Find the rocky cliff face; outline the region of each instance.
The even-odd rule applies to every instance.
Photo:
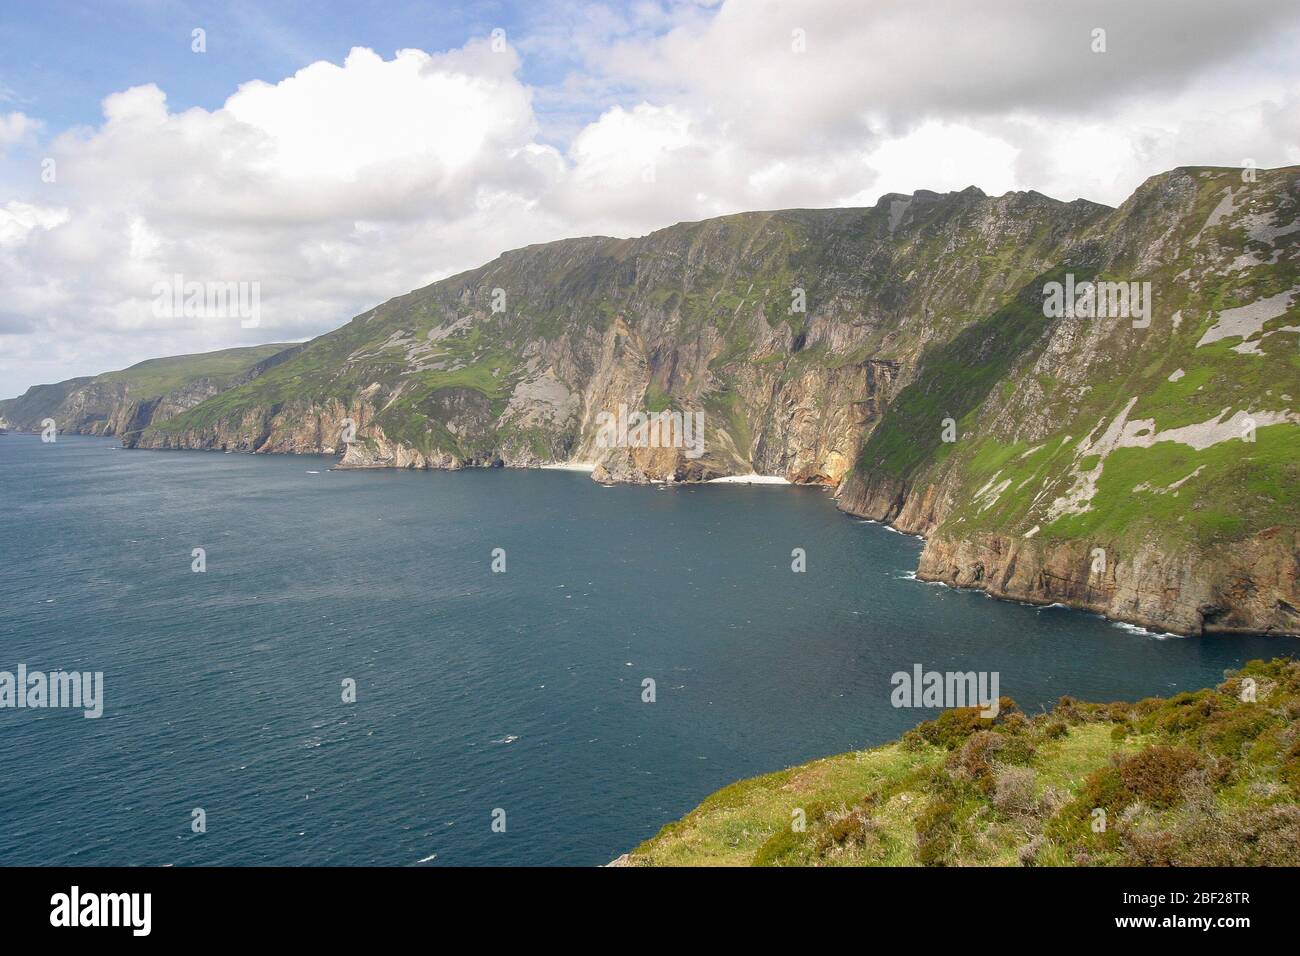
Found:
[[[859,465],[841,486],[840,507],[928,537],[917,576],[1033,603],[1066,603],[1147,627],[1186,634],[1232,631],[1299,634],[1296,492],[1300,463],[1295,397],[1300,386],[1297,250],[1300,177],[1290,168],[1244,184],[1239,171],[1179,170],[1148,182],[1135,196],[1064,249],[1061,266],[993,321],[975,323],[923,360],[910,389],[900,394],[865,444]],[[1068,272],[1082,279],[1149,283],[1148,316],[1048,318],[1035,311],[1042,285]],[[952,442],[943,442],[936,422],[944,414],[953,418]],[[993,383],[963,372],[999,366]],[[1012,321],[1027,330],[1023,337],[1005,334]]]
[[[197,355],[150,360],[122,371],[32,387],[22,397],[0,402],[0,414],[8,417],[16,430],[41,431],[46,420],[53,420],[59,432],[103,436],[120,436],[128,445],[153,422],[170,419],[235,386],[247,382],[284,359],[294,350],[290,346],[275,345],[232,349]]]
[[[370,310],[259,375],[173,416],[158,415],[128,442],[140,446],[339,453],[342,467],[447,468],[585,462],[599,481],[688,481],[755,472],[834,488],[841,508],[928,537],[919,575],[1022,600],[1069,603],[1147,626],[1190,633],[1239,629],[1298,634],[1295,529],[1300,526],[1300,417],[1293,407],[1299,386],[1298,172],[1182,169],[1153,178],[1116,211],[1082,201],[1060,203],[1035,193],[886,195],[874,208],[751,213],[671,227],[639,239],[584,238],[528,247]]]
[[[1063,603],[1149,628],[1190,634],[1246,632],[1295,633],[1298,612],[1295,600],[1300,567],[1300,537],[1295,530],[1273,526],[1223,552],[1175,551],[1151,543],[1131,553],[1116,550],[1105,563],[1100,562],[1085,542],[1040,542],[1002,535],[981,535],[962,541],[937,536],[928,539],[916,574],[920,579],[985,590],[994,596],[1040,604]]]
[[[835,485],[850,471],[865,433],[912,371],[923,349],[999,303],[1059,257],[1062,242],[1107,212],[1093,203],[1059,203],[1030,192],[990,198],[975,191],[888,197],[872,209],[755,213],[672,227],[638,240],[579,239],[520,249],[483,267],[386,303],[313,343],[281,368],[140,436],[141,446],[249,447],[270,452],[315,443],[316,452],[337,446],[338,403],[358,427],[345,463],[518,465],[567,460],[586,462],[627,480],[692,479],[754,471]],[[627,413],[703,415],[705,433],[702,452],[600,440],[601,415]]]

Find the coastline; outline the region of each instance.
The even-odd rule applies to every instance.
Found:
[[[710,479],[702,483],[713,484],[720,484],[724,483],[737,484],[789,485],[795,484],[780,476],[749,474],[747,475],[731,475]]]
[[[1300,638],[1300,632],[1215,626],[1211,625],[1197,631],[1169,620],[1160,620],[1145,614],[1117,614],[1108,606],[1066,594],[1037,595],[997,589],[989,578],[977,581],[955,583],[924,568],[924,551],[914,572],[916,580],[961,590],[980,591],[992,599],[1043,607],[1058,606],[1099,616],[1113,624],[1139,630],[1156,636],[1205,637],[1216,635],[1232,635]],[[905,509],[897,508],[893,517],[875,517],[868,508],[859,509],[844,504],[839,488],[833,493],[838,507],[846,516],[862,522],[880,525],[891,532],[915,538],[928,544],[929,537],[917,530],[918,521],[905,519]],[[672,484],[753,484],[791,486],[797,484],[779,476],[749,474],[724,476],[704,481],[681,481]],[[593,463],[567,461],[526,465],[503,465],[508,468],[534,467],[538,469],[592,474],[597,466]],[[316,451],[257,451],[252,454],[321,455]],[[459,470],[489,466],[469,464],[456,469],[429,467],[413,470]],[[380,470],[402,467],[388,464],[368,466]],[[224,452],[219,446],[192,450]],[[174,448],[144,448],[153,451],[182,450]],[[907,530],[897,527],[898,519],[904,519]],[[123,442],[122,448],[139,449]],[[117,437],[92,435],[87,437]]]
[[[1082,866],[1288,866],[1294,861],[1295,836],[1279,840],[1278,834],[1300,832],[1300,755],[1281,749],[1300,690],[1300,661],[1293,655],[1247,661],[1200,688],[1127,702],[1096,703],[1066,695],[1044,713],[1023,712],[1006,696],[1001,714],[985,721],[976,708],[950,707],[882,744],[818,758],[731,783],[704,796],[698,804],[604,866]],[[1242,773],[1258,783],[1245,795],[1233,786]],[[1098,831],[1092,824],[1100,807],[1112,826]],[[804,812],[801,828],[791,826],[792,809]],[[1190,831],[1202,836],[1192,841],[1169,839]]]

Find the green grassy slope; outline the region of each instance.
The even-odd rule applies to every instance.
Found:
[[[241,422],[259,410],[291,408],[335,399],[344,403],[366,389],[377,409],[374,422],[386,435],[423,452],[448,451],[462,456],[521,440],[500,417],[515,386],[530,374],[529,361],[555,367],[574,392],[586,387],[602,337],[615,322],[625,323],[648,355],[647,407],[704,405],[728,431],[738,448],[746,449],[767,407],[752,407],[756,396],[769,397],[772,390],[755,388],[754,369],[786,382],[813,368],[837,369],[869,359],[909,361],[922,338],[954,336],[972,318],[994,311],[1055,254],[1064,238],[1108,212],[1094,203],[1057,203],[1029,193],[995,199],[970,191],[897,198],[910,210],[904,227],[894,223],[889,200],[870,208],[746,213],[669,227],[638,239],[583,238],[532,246],[504,254],[493,262],[384,303],[310,345],[280,368],[155,427],[160,433],[193,433]],[[470,393],[489,410],[487,429],[443,429],[448,392]],[[851,328],[852,350],[834,351],[823,341],[803,347],[812,317]],[[794,288],[805,291],[807,313],[789,310]],[[530,436],[556,446],[575,441],[575,434]],[[492,311],[493,289],[505,291],[505,311]],[[706,374],[694,364],[696,350],[709,353]]]
[[[1052,713],[1027,718],[1005,699],[1001,713],[990,722],[971,709],[954,709],[908,732],[898,743],[828,758],[730,785],[632,851],[629,865],[1212,865],[1294,865],[1300,857],[1300,661],[1251,662],[1214,689],[1130,703],[1094,704],[1063,698]],[[1244,681],[1254,681],[1256,702],[1242,702]]]
[[[1300,393],[1300,228],[1300,172],[1294,167],[1262,172],[1255,183],[1242,184],[1240,170],[1189,168],[1154,178],[1072,249],[1060,267],[1028,284],[1016,301],[923,354],[916,378],[896,399],[862,450],[854,480],[946,485],[951,505],[937,533],[962,539],[979,533],[1036,534],[1039,541],[1086,540],[1128,553],[1153,535],[1173,548],[1223,545],[1277,526],[1300,528],[1300,421],[1272,421],[1269,416],[1295,417]],[[1153,305],[1149,328],[1135,328],[1128,319],[1044,319],[1041,286],[1069,271],[1077,279],[1150,281]],[[1247,441],[1240,432],[1200,449],[1180,440],[1160,440],[1146,447],[1091,448],[1110,424],[1124,417],[1138,438],[1250,415],[1259,421]],[[1291,305],[1245,334],[1203,341],[1223,314],[1295,290]],[[1096,468],[1095,492],[1075,509],[1053,509],[1053,504]],[[940,442],[940,419],[957,419],[960,441]]]
[[[292,346],[287,344],[268,344],[249,347],[239,347],[216,351],[147,360],[119,371],[111,372],[98,376],[97,381],[111,383],[121,383],[129,387],[132,398],[143,399],[159,397],[199,378],[208,378],[217,383],[235,378],[249,371],[254,365]]]
[[[106,415],[115,401],[145,402],[153,400],[200,380],[208,380],[218,388],[246,374],[259,363],[292,347],[286,344],[269,344],[147,360],[125,369],[94,376],[81,377],[54,384],[33,386],[24,395],[0,402],[0,416],[20,427],[32,428],[45,418],[56,418],[62,422],[69,403],[80,403],[100,417]]]
[[[0,417],[5,419],[17,427],[30,426],[49,416],[65,401],[71,393],[93,381],[93,377],[81,377],[58,383],[32,386],[22,396],[0,401]]]

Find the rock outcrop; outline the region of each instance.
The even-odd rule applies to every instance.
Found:
[[[22,397],[0,402],[0,410],[12,420],[15,431],[41,431],[46,421],[52,420],[60,433],[122,437],[124,444],[133,445],[138,435],[156,421],[166,421],[237,385],[247,382],[289,356],[295,349],[284,344],[231,349],[210,353],[149,360],[124,370],[93,377],[76,378],[52,385],[33,386]]]
[[[1235,632],[1293,634],[1300,630],[1300,612],[1295,604],[1300,568],[1300,533],[1271,527],[1225,553],[1171,552],[1152,544],[1130,553],[1113,553],[1103,565],[1082,542],[1048,543],[996,535],[983,535],[963,540],[928,538],[919,562],[918,579],[980,589],[996,597],[1041,604],[1066,604],[1151,629],[1188,634],[1231,633]]]

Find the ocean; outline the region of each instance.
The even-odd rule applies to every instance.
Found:
[[[911,580],[922,542],[839,512],[823,489],[779,486],[600,486],[583,474],[560,471],[330,471],[331,458],[121,450],[111,438],[0,436],[0,670],[103,672],[103,717],[88,720],[79,709],[0,708],[0,864],[596,865],[611,861],[727,783],[825,755],[886,742],[936,711],[893,707],[891,674],[911,669],[997,671],[1002,692],[1033,713],[1065,694],[1090,700],[1128,700],[1209,686],[1247,659],[1295,653],[1300,642],[1285,638],[1155,636],[1068,609],[1029,607]],[[795,548],[805,551],[806,571],[791,571]]]

